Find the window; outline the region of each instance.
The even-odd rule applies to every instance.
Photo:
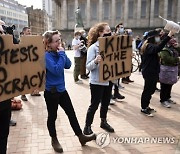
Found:
[[[172,7],[173,1],[172,0],[168,0],[168,12],[167,16],[170,17],[172,16]]]
[[[141,18],[146,18],[146,0],[142,0],[141,5]]]
[[[134,10],[134,1],[132,0],[130,0],[129,3],[128,15],[129,16],[127,17],[132,19],[133,18]]]
[[[158,17],[159,15],[159,0],[155,0],[154,7],[154,17]]]
[[[121,10],[122,8],[121,4],[121,0],[117,0],[116,3],[116,19],[120,19],[121,17]]]
[[[104,18],[105,20],[109,19],[109,13],[110,9],[109,6],[109,2],[104,2]]]
[[[96,20],[97,18],[97,1],[96,3],[95,1],[91,3],[91,18],[92,20]]]

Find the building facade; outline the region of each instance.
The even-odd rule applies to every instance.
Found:
[[[159,18],[159,15],[166,19],[171,20],[175,22],[180,22],[180,0],[43,0],[44,2],[47,1],[52,2],[52,8],[48,10],[52,10],[53,21],[52,24],[53,29],[59,29],[67,41],[70,42],[70,38],[72,38],[75,25],[75,12],[79,5],[81,12],[84,28],[86,31],[95,24],[99,22],[106,22],[110,25],[113,30],[116,25],[121,22],[124,24],[125,28],[129,28],[133,29],[134,36],[138,34],[142,35],[144,31],[145,31],[159,27],[165,27],[166,22]]]
[[[28,15],[27,15],[25,7],[17,3],[17,1],[11,0],[1,0],[0,3],[0,19],[4,21],[7,25],[15,25],[16,27],[16,31],[17,29],[16,33],[17,33],[21,32],[23,27],[28,26]]]
[[[46,12],[40,9],[33,9],[33,6],[29,7],[26,8],[26,9],[28,16],[28,26],[31,28],[32,34],[36,35],[37,34],[43,34],[48,28],[48,17]]]
[[[180,21],[180,0],[62,0],[57,3],[56,1],[52,2],[56,5],[52,7],[55,12],[55,16],[60,15],[61,18],[55,18],[59,20],[60,24],[56,24],[56,28],[63,30],[68,29],[74,29],[75,21],[75,11],[79,5],[80,7],[84,25],[84,29],[89,29],[93,25],[98,22],[104,21],[109,23],[111,27],[113,27],[120,22],[123,22],[125,27],[134,28],[144,28],[159,27],[163,27],[165,23],[159,17],[159,15],[169,20],[172,20],[176,22]]]

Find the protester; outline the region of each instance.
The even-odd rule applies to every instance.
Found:
[[[72,41],[72,45],[74,52],[74,63],[75,67],[74,65],[74,70],[73,74],[75,83],[77,84],[81,84],[83,83],[82,80],[81,81],[78,77],[80,74],[81,56],[81,53],[79,49],[83,44],[80,40],[81,34],[80,32],[75,32],[74,35],[74,39]]]
[[[171,99],[171,92],[173,84],[174,84],[177,82],[178,72],[178,65],[180,62],[180,57],[178,57],[179,55],[177,48],[178,48],[178,44],[175,38],[172,38],[163,49],[160,53],[160,59],[161,63],[160,70],[160,74],[159,76],[161,88],[160,95],[160,101],[163,106],[167,108],[169,108],[172,106],[169,104],[176,104],[176,102]]]
[[[161,43],[160,42],[160,35],[159,37],[160,31],[154,30],[147,33],[147,39],[143,44],[141,48],[142,60],[142,73],[144,80],[144,89],[142,93],[141,100],[141,112],[146,115],[149,116],[153,116],[153,114],[151,113],[155,112],[155,110],[150,108],[149,106],[152,95],[155,91],[157,82],[159,77],[159,73],[160,69],[159,60],[158,54],[163,48],[166,44],[171,38],[173,34],[174,33],[170,31],[168,35],[163,39]]]
[[[9,128],[11,116],[11,99],[7,99],[9,100],[1,101],[0,104],[0,154],[6,154],[7,148],[7,144],[9,132]],[[0,35],[3,35],[4,31],[2,25],[6,25],[5,24],[1,19],[0,21]]]
[[[101,102],[101,106],[100,113],[101,122],[100,127],[104,129],[109,132],[114,132],[114,130],[107,122],[106,117],[107,119],[107,115],[108,107],[110,102],[112,87],[112,83],[110,82],[100,82],[99,79],[99,64],[101,60],[101,55],[99,55],[99,43],[98,38],[107,35],[105,36],[110,36],[111,34],[111,30],[108,24],[106,23],[99,23],[90,29],[88,36],[88,44],[87,61],[86,65],[87,69],[90,71],[90,81],[91,99],[91,103],[88,109],[86,117],[86,122],[83,133],[87,135],[92,134],[94,133],[91,129],[91,125],[93,121],[95,112],[98,108],[100,102]]]
[[[31,29],[28,27],[24,27],[22,31],[21,36],[24,35],[31,35]],[[39,94],[39,90],[36,89],[36,91],[35,89],[31,95],[32,96],[42,96]],[[23,101],[28,101],[27,97],[25,96],[27,95],[22,95],[21,98]]]
[[[68,117],[72,128],[75,134],[77,135],[82,146],[86,144],[86,142],[88,142],[96,138],[95,134],[94,134],[90,136],[83,135],[76,116],[71,100],[67,91],[66,90],[65,86],[64,73],[64,69],[69,69],[71,66],[71,62],[70,60],[65,53],[64,49],[62,46],[62,42],[60,37],[60,33],[57,31],[48,31],[44,33],[44,36],[45,51],[46,71],[46,84],[45,88],[44,97],[46,102],[48,114],[47,125],[49,132],[50,135],[52,140],[51,141],[53,147],[56,152],[63,152],[63,150],[57,138],[56,129],[55,123],[57,116],[58,105],[60,105],[63,109]]]
[[[81,40],[83,44],[82,48],[80,48],[81,54],[81,59],[80,74],[82,79],[87,79],[88,77],[86,73],[86,66],[87,52],[87,42],[85,30],[81,30],[79,31],[81,34],[80,40]]]

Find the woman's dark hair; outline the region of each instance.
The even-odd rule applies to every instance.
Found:
[[[154,36],[147,39],[148,40],[147,43],[150,43],[155,44],[155,37]]]

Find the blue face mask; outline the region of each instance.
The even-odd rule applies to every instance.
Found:
[[[120,34],[124,34],[124,28],[120,28],[119,31]]]

